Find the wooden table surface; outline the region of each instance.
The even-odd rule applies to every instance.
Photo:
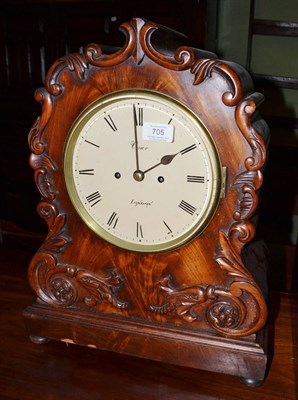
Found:
[[[298,399],[298,295],[274,292],[271,296],[271,313],[275,322],[271,330],[271,336],[274,348],[271,366],[265,383],[256,389],[241,384],[238,377],[223,375],[139,359],[63,343],[52,341],[42,345],[37,345],[30,342],[25,330],[22,317],[22,310],[33,302],[35,297],[27,283],[27,267],[33,253],[0,247],[0,305],[1,313],[0,336],[1,351],[0,360],[0,400],[80,400],[193,400],[238,399],[269,400]]]

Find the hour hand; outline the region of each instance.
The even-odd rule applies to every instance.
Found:
[[[166,155],[161,158],[160,162],[154,165],[143,172],[144,174],[148,172],[161,165],[166,165],[170,164],[175,157],[179,154],[183,155],[196,148],[197,147],[196,144],[194,144],[187,147],[176,153],[170,155]]]
[[[167,165],[171,163],[174,158],[175,157],[181,152],[176,153],[171,155],[166,155],[161,158],[160,162],[151,167],[144,171],[144,174],[161,165]]]

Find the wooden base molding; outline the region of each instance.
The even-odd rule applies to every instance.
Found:
[[[49,339],[59,340],[66,343],[78,344],[93,348],[121,353],[182,366],[239,376],[245,384],[256,386],[263,382],[266,370],[267,358],[266,329],[261,330],[257,335],[252,335],[244,339],[223,338],[212,334],[204,334],[194,329],[179,328],[174,325],[168,325],[166,331],[163,325],[97,313],[74,309],[64,310],[63,314],[58,310],[39,303],[35,303],[24,311],[26,326],[32,337],[39,338],[35,343],[45,342]]]

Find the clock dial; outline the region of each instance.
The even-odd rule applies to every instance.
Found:
[[[113,93],[100,99],[87,108],[76,121],[70,132],[65,152],[64,167],[66,184],[70,198],[79,214],[91,229],[108,241],[120,247],[137,251],[160,251],[172,249],[185,243],[203,230],[211,219],[218,204],[221,181],[220,164],[216,149],[207,130],[191,111],[183,105],[169,97],[156,92],[141,90],[127,90]]]

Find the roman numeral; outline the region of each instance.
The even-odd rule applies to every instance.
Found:
[[[94,175],[94,169],[86,169],[82,170],[79,170],[79,174],[82,175]]]
[[[205,181],[205,180],[204,176],[197,176],[187,175],[187,182],[198,183],[204,183]]]
[[[185,201],[183,200],[182,200],[179,205],[178,207],[179,207],[183,210],[191,215],[193,215],[195,212],[196,210],[197,209]]]
[[[92,207],[97,204],[97,203],[101,201],[101,196],[99,192],[97,191],[93,193],[87,196],[86,195],[86,199],[91,206]]]
[[[100,146],[90,141],[86,140],[85,141],[85,142],[98,148],[100,148]]]
[[[115,132],[117,129],[116,125],[115,124],[110,115],[106,116],[108,117],[104,117],[104,119],[108,124],[113,131]]]
[[[140,107],[136,108],[134,104],[133,106],[134,116],[134,120],[136,121],[136,125],[139,126],[143,126],[143,108]]]
[[[172,231],[166,222],[163,220],[164,225],[165,225],[168,230],[168,234],[171,234],[172,232]]]
[[[188,153],[190,151],[195,149],[196,147],[197,149],[197,145],[195,144],[194,144],[190,146],[180,151],[180,152],[182,155]]]
[[[116,226],[119,218],[117,215],[117,213],[113,212],[109,219],[107,223],[108,225],[113,227],[115,229]]]
[[[137,225],[136,234],[137,238],[143,238],[143,233],[141,224],[138,222],[137,221]]]

